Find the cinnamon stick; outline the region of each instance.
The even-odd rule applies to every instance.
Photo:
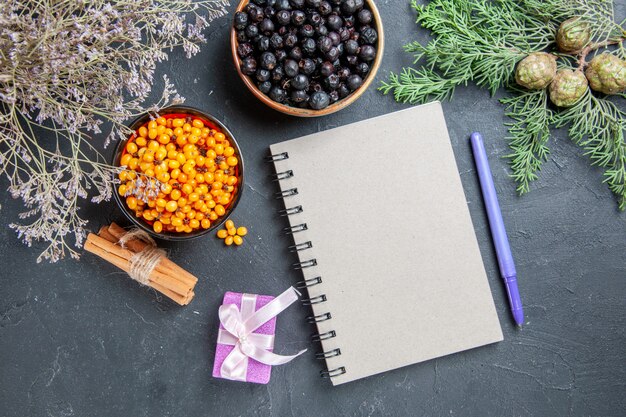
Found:
[[[157,283],[162,286],[182,295],[185,296],[191,291],[191,288],[173,277],[156,269],[151,272],[149,280]],[[89,234],[87,240],[91,239],[92,243],[128,262],[128,269],[130,269],[130,259],[134,254],[134,253],[115,244],[97,235]]]
[[[198,281],[196,277],[175,263],[167,258],[163,258],[159,263],[158,267],[162,267],[171,271],[173,276],[184,282],[193,288]],[[139,252],[145,249],[148,244],[138,239],[131,239],[126,242],[126,246],[134,252]],[[126,230],[115,223],[112,223],[108,228],[108,233],[109,233],[119,240],[126,234]]]
[[[116,245],[117,239],[110,233],[101,229],[102,236],[98,236],[93,234],[89,234],[85,243],[85,249],[90,252],[106,260],[117,267],[128,273],[130,270],[130,258],[134,253]],[[148,285],[167,296],[180,305],[186,305],[194,298],[193,286],[186,285],[171,275],[155,269],[151,273],[149,277]]]

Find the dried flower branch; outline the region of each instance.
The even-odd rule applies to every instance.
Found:
[[[38,259],[55,262],[69,253],[75,259],[78,255],[73,246],[80,247],[85,238],[86,220],[79,216],[79,199],[91,198],[96,203],[110,198],[117,169],[109,165],[90,141],[90,134],[100,134],[105,126],[111,126],[105,144],[125,138],[129,133],[123,122],[132,117],[183,100],[165,76],[162,99],[147,108],[144,103],[151,93],[156,64],[168,58],[167,52],[181,45],[189,58],[198,52],[200,43],[206,42],[202,33],[210,22],[226,13],[227,0],[74,0],[5,0],[0,10],[0,175],[5,175],[10,182],[9,191],[13,197],[22,199],[27,210],[19,215],[22,223],[10,225],[27,245],[41,240],[49,243]],[[67,240],[74,235],[74,246]]]

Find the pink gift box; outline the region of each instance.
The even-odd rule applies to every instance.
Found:
[[[267,384],[270,379],[272,366],[261,363],[248,357],[248,364],[245,382],[249,382],[263,384]],[[218,378],[223,378],[220,371],[223,362],[235,347],[235,346],[218,343],[217,344],[212,376]],[[253,333],[275,336],[276,321],[276,317],[274,317],[256,329]],[[223,299],[223,305],[234,304],[240,309],[243,295],[242,293],[226,292]],[[265,295],[257,295],[256,299],[255,312],[275,298],[274,297]],[[224,328],[220,323],[220,329],[225,332]],[[271,348],[266,350],[272,351]]]

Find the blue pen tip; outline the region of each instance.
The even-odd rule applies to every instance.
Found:
[[[516,309],[518,310],[513,310],[513,315],[515,323],[520,327],[524,324],[524,317],[523,310],[521,309]]]
[[[474,132],[470,135],[470,139],[473,140],[482,140],[482,135],[478,132]]]

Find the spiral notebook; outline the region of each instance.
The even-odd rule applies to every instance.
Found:
[[[270,149],[285,208],[280,213],[288,217],[290,226],[285,231],[294,237],[290,250],[297,253],[299,261],[295,266],[303,274],[298,286],[308,292],[304,304],[311,305],[313,313],[307,320],[316,323],[318,330],[315,339],[322,343],[318,357],[325,359],[327,367],[322,373],[336,385],[412,364],[502,340],[502,334],[468,209],[440,103],[431,103],[272,145]]]

